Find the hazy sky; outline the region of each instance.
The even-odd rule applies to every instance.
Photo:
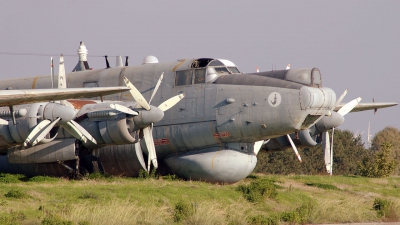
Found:
[[[0,1],[0,79],[49,74],[49,56],[38,55],[76,55],[80,40],[84,42],[89,51],[89,65],[96,69],[105,67],[104,59],[96,56],[130,55],[130,65],[140,64],[145,56],[154,55],[162,62],[185,58],[209,57],[230,59],[244,72],[254,72],[258,66],[261,71],[271,70],[273,64],[278,69],[284,69],[289,62],[293,68],[317,67],[322,71],[323,86],[332,88],[338,96],[348,87],[349,91],[343,102],[347,102],[357,97],[363,97],[362,102],[372,102],[372,97],[381,102],[400,102],[400,75],[397,69],[400,63],[400,1],[343,1],[339,0],[331,1],[212,1],[208,0],[196,1],[103,1],[97,0],[73,1]],[[372,111],[347,114],[345,123],[338,128],[363,133],[365,140],[370,120],[372,135],[387,126],[400,127],[400,105],[392,108],[378,110],[378,114],[374,116]],[[66,67],[70,72],[78,61],[78,56],[66,56]],[[4,52],[17,53],[33,53],[37,55],[11,55]],[[111,65],[115,65],[115,58],[110,58]]]

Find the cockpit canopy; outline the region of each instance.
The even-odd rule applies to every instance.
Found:
[[[195,84],[199,84],[209,82],[221,75],[238,74],[242,73],[238,69],[235,64],[228,60],[222,59],[202,58],[198,58],[200,59],[195,59],[190,62],[188,66],[190,68],[181,67],[176,70],[175,86],[182,86]]]

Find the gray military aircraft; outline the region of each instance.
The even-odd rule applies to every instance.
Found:
[[[86,59],[87,51],[82,42],[78,52],[80,59],[73,72],[68,75],[67,84],[68,88],[118,87],[127,85],[132,91],[102,97],[103,103],[97,98],[81,100],[69,100],[64,104],[74,109],[76,115],[69,121],[77,127],[82,127],[81,132],[87,134],[85,139],[73,132],[70,126],[54,122],[55,116],[51,119],[54,124],[49,131],[39,128],[39,132],[50,136],[41,140],[33,138],[26,140],[30,133],[45,119],[43,105],[15,106],[16,124],[11,123],[12,117],[0,109],[0,115],[7,123],[0,126],[0,153],[5,156],[0,158],[0,172],[24,173],[30,176],[42,174],[64,176],[71,173],[99,172],[130,176],[138,176],[140,170],[149,171],[151,162],[163,174],[172,173],[186,179],[223,183],[233,183],[245,178],[253,171],[257,161],[257,154],[265,140],[284,138],[290,143],[299,142],[304,145],[302,135],[312,139],[316,134],[340,125],[337,109],[346,108],[346,113],[354,109],[361,109],[362,105],[353,103],[341,105],[332,89],[322,86],[322,76],[318,68],[283,70],[243,74],[230,60],[209,58],[185,59],[160,64],[154,56],[146,57],[140,66],[123,66],[120,58],[116,67],[97,70],[90,70]],[[0,83],[0,89],[51,88],[52,84],[48,76],[5,80]],[[333,118],[334,124],[327,125],[323,130],[313,131],[327,118]],[[375,103],[374,108],[393,106],[398,103],[381,104]],[[159,107],[149,106],[150,101]],[[24,116],[20,110],[28,112]],[[293,139],[291,133],[295,134]]]

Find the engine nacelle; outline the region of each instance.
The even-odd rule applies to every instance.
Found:
[[[98,145],[111,145],[132,144],[137,142],[140,140],[139,133],[140,128],[137,127],[134,122],[134,116],[116,110],[111,107],[109,103],[101,103],[97,104],[88,104],[83,106],[77,115],[79,124],[89,132],[96,140]],[[99,146],[85,146],[88,148],[95,148]],[[125,106],[130,107],[129,103],[126,103]]]
[[[52,121],[59,117],[61,118],[60,123],[71,120],[75,116],[75,112],[73,108],[55,103],[36,103],[30,105],[27,107],[14,110],[14,116],[16,120],[15,125],[13,122],[11,111],[6,108],[1,108],[4,109],[0,111],[0,116],[2,120],[0,123],[0,149],[2,149],[21,144],[23,143],[30,133],[36,126],[39,123],[43,120],[50,120]],[[53,140],[57,136],[58,126],[51,130],[49,135],[40,142],[38,143],[47,143]],[[0,150],[0,153],[5,153]]]

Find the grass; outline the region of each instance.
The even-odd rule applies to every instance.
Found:
[[[399,221],[400,217],[400,177],[392,177],[384,179],[342,176],[275,176],[254,175],[234,185],[220,185],[166,178],[162,179],[139,179],[115,177],[93,176],[83,180],[67,180],[59,178],[39,177],[27,179],[20,175],[2,175],[4,182],[0,181],[0,224],[76,224],[80,225],[97,224],[289,224]],[[255,197],[255,201],[249,201],[248,193]]]

